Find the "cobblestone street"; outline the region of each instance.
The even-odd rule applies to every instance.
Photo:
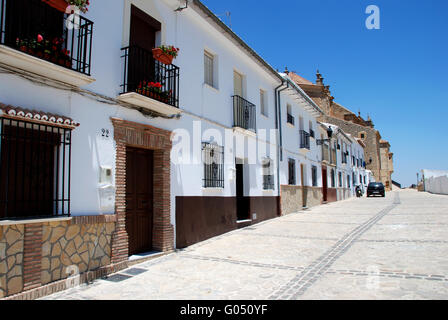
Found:
[[[372,198],[352,199],[313,208],[307,211],[292,214],[220,236],[168,255],[132,267],[106,279],[98,280],[89,285],[83,285],[44,298],[47,299],[265,299],[448,299],[448,197],[406,190],[387,193],[386,198]]]

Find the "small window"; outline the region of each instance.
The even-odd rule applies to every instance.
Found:
[[[351,187],[350,182],[350,175],[347,175],[347,187],[350,188]]]
[[[266,98],[266,93],[265,91],[260,89],[260,106],[261,114],[267,117],[268,117],[268,110]]]
[[[317,186],[317,168],[316,166],[312,166],[312,186],[315,187]]]
[[[224,167],[223,163],[224,155],[224,147],[214,144],[207,143],[203,143],[202,148],[203,152],[204,174],[203,184],[204,188],[224,188]]]
[[[290,125],[294,125],[295,120],[292,114],[292,108],[290,104],[287,104],[287,123],[292,124]]]
[[[271,159],[265,159],[263,162],[263,189],[266,190],[274,190],[274,179],[272,161]]]
[[[338,176],[339,187],[342,187],[343,182],[342,179],[342,173],[340,172],[339,171]]]
[[[214,82],[214,56],[211,54],[205,51],[204,54],[204,82],[209,85],[213,87],[215,87]]]
[[[293,159],[288,159],[288,184],[291,185],[295,185],[296,183],[295,165],[295,160]]]

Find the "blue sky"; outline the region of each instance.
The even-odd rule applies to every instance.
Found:
[[[416,182],[416,173],[424,168],[448,170],[448,139],[445,135],[448,116],[448,104],[446,94],[448,90],[448,1],[442,0],[369,0],[315,0],[311,1],[297,0],[278,0],[274,1],[262,0],[203,0],[204,4],[228,24],[229,20],[223,14],[230,10],[233,30],[275,68],[283,71],[285,66],[314,82],[316,69],[321,72],[336,101],[355,112],[361,111],[362,116],[370,115],[375,125],[385,139],[390,141],[394,159],[395,171],[392,178],[406,186]],[[380,8],[381,20],[381,30],[368,30],[365,26],[365,21],[368,16],[365,12],[368,5],[376,5]]]

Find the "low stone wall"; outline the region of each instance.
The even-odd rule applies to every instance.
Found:
[[[71,275],[94,271],[110,265],[111,261],[112,234],[115,230],[115,216],[96,216],[92,217],[78,217],[50,220],[33,220],[14,223],[8,222],[0,225],[0,298],[10,296],[25,291],[37,288],[50,283],[67,278]]]
[[[339,201],[347,199],[351,197],[352,197],[351,190],[346,188],[337,188],[337,200]]]
[[[24,225],[1,226],[0,224],[0,298],[17,293],[22,291],[23,285],[23,264],[24,232]]]
[[[302,187],[298,186],[282,185],[281,188],[281,214],[286,215],[292,213],[297,212],[303,209],[303,204]]]

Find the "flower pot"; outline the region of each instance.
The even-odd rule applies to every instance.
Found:
[[[58,11],[65,12],[68,6],[68,3],[64,0],[42,0],[42,2],[46,3],[50,6],[58,10]]]
[[[25,46],[21,46],[20,49],[21,51],[26,52],[28,51],[28,48]]]
[[[66,67],[68,68],[72,68],[72,64],[71,60],[67,60],[65,63]]]
[[[165,64],[170,65],[171,65],[174,58],[174,57],[163,52],[162,49],[158,48],[153,48],[155,49],[152,49],[154,59],[155,59]]]

